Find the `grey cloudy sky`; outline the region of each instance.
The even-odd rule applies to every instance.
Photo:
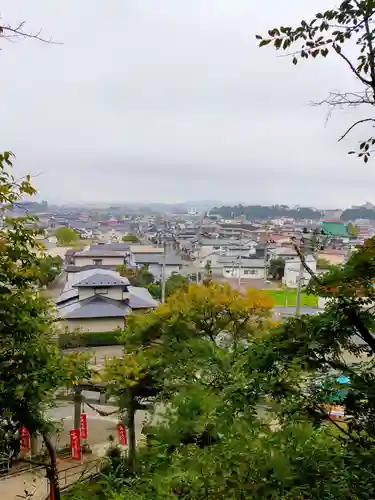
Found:
[[[0,55],[1,80],[0,149],[10,149],[17,154],[17,172],[40,174],[34,179],[41,197],[56,202],[182,201],[188,199],[220,199],[225,202],[305,204],[332,207],[375,200],[375,173],[371,162],[365,165],[345,153],[356,144],[355,137],[344,144],[337,144],[336,138],[353,117],[348,111],[338,114],[325,126],[326,109],[309,107],[309,101],[322,99],[332,89],[354,90],[356,83],[341,62],[334,58],[294,67],[287,58],[280,57],[270,48],[258,49],[254,35],[277,25],[296,22],[327,6],[327,0],[266,0],[37,0],[3,0],[1,14],[5,22],[27,21],[29,30],[43,29],[43,34],[64,43],[60,45],[46,45],[31,40],[9,43],[3,40]]]

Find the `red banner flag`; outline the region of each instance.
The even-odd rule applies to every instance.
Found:
[[[80,416],[80,434],[82,439],[86,439],[88,438],[87,423],[87,414],[83,413]]]
[[[118,423],[117,426],[117,430],[119,442],[122,445],[127,445],[127,440],[126,427],[122,424]]]
[[[21,429],[20,434],[20,445],[22,450],[27,452],[30,451],[30,435],[28,430],[23,426]]]
[[[74,429],[70,431],[70,441],[71,455],[72,459],[79,460],[81,459],[81,455],[80,436],[80,430],[78,429]]]

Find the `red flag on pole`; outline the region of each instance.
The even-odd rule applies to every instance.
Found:
[[[71,455],[72,459],[76,460],[80,460],[81,458],[80,434],[80,429],[74,429],[70,431],[70,441]]]
[[[117,430],[119,442],[122,445],[127,445],[127,439],[126,428],[123,424],[119,423],[117,425]]]
[[[86,439],[88,438],[87,423],[87,414],[83,413],[80,416],[80,434],[82,439]]]
[[[20,434],[20,441],[21,449],[24,451],[29,452],[30,450],[30,435],[28,430],[23,426],[21,429]]]

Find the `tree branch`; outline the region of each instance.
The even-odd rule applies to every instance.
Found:
[[[96,408],[88,402],[84,396],[82,396],[82,399],[84,403],[85,404],[90,408],[96,412],[101,416],[109,416],[114,414],[119,413],[119,409],[109,412],[105,412]]]
[[[371,87],[372,85],[372,81],[370,80],[365,79],[356,69],[350,60],[341,52],[341,48],[337,48],[339,47],[333,43],[333,48],[335,51],[348,65],[357,78],[363,83]]]
[[[375,122],[375,119],[373,118],[368,118],[360,120],[357,121],[349,127],[345,133],[338,139],[338,142],[342,141],[356,126],[362,123],[369,122]]]
[[[51,38],[47,39],[41,36],[42,31],[35,33],[29,33],[23,30],[26,23],[25,21],[21,21],[16,27],[12,27],[8,24],[0,25],[0,37],[9,40],[13,38],[28,38],[37,40],[44,43],[53,44],[61,44],[61,42],[54,42]]]
[[[295,241],[294,242],[293,240],[292,245],[298,256],[304,268],[316,282],[322,286],[323,286],[323,283],[312,270],[308,265],[305,257],[298,246]]]

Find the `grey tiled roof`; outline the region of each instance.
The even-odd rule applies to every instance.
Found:
[[[224,265],[229,266],[233,265],[238,266],[240,262],[242,268],[264,268],[265,264],[263,259],[250,258],[246,258],[242,257],[240,260],[238,257],[230,256],[232,257],[223,257],[219,259],[218,258],[218,263]]]
[[[73,255],[76,257],[99,257],[97,258],[104,257],[123,257],[123,254],[120,252],[116,252],[112,250],[104,249],[96,249],[94,250],[89,250],[78,252],[77,252]]]
[[[145,264],[158,264],[163,265],[163,255],[157,254],[137,254],[133,257],[135,263],[140,265]],[[180,256],[176,255],[166,255],[165,261],[166,265],[182,265],[183,262]]]
[[[146,288],[139,287],[135,287],[129,286],[128,290],[130,294],[129,304],[131,309],[135,309],[154,308],[158,306],[159,302],[153,298],[149,292]]]
[[[90,247],[90,251],[102,251],[102,250],[106,251],[106,250],[118,252],[125,252],[129,251],[129,248],[131,243],[129,242],[120,242],[118,243],[96,244],[92,244]]]
[[[94,270],[98,271],[98,265],[96,264],[91,264],[89,265],[82,266],[70,265],[66,265],[65,267],[65,271],[69,273],[77,273],[90,270]],[[117,264],[113,265],[106,265],[102,264],[101,266],[100,264],[100,270],[110,270],[114,272],[118,266]]]
[[[91,297],[60,308],[58,312],[59,317],[63,319],[81,319],[98,318],[121,317],[128,315],[131,311],[127,301],[119,301],[98,295],[97,296]]]
[[[98,272],[80,281],[75,283],[72,287],[99,287],[124,286],[128,286],[130,283],[128,279],[120,276],[114,276],[108,272],[106,273]]]

